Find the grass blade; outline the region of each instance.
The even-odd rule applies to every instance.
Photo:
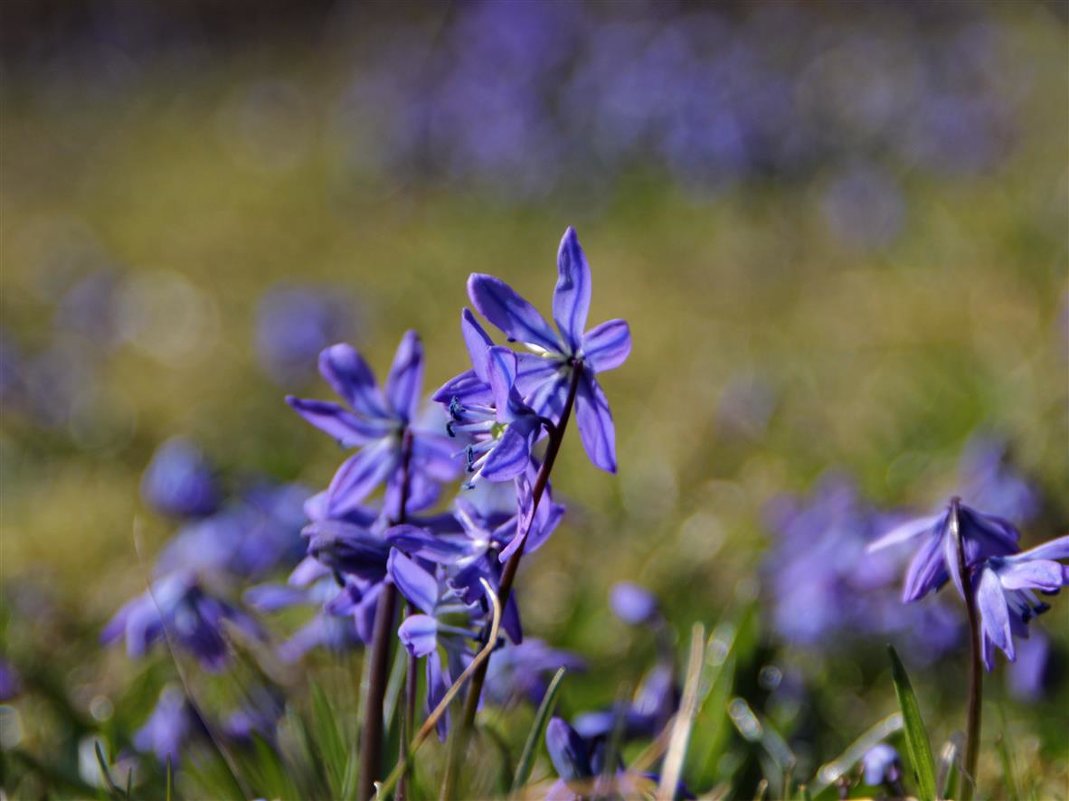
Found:
[[[560,686],[566,671],[566,667],[560,667],[549,684],[536,713],[535,719],[521,754],[512,783],[511,793],[516,793],[528,780],[533,764],[534,758],[538,745],[542,738],[544,730],[555,708]]]
[[[892,670],[892,677],[898,702],[902,713],[907,751],[917,784],[917,792],[921,801],[936,801],[936,784],[934,762],[929,737],[922,718],[919,705],[907,673],[894,648],[889,645],[888,647]]]
[[[705,640],[704,626],[697,622],[692,629],[691,643],[681,703],[675,719],[656,797],[662,801],[670,801],[675,798],[679,781],[681,777],[691,731],[699,705],[699,686],[704,662]]]

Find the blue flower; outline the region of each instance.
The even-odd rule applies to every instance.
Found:
[[[962,587],[956,541],[952,528],[956,518],[964,550],[967,569],[972,569],[989,557],[1010,555],[1018,550],[1019,534],[1014,526],[1004,519],[982,513],[963,504],[955,497],[942,513],[910,521],[896,527],[869,545],[867,549],[871,552],[899,543],[919,538],[921,543],[908,569],[902,595],[904,602],[915,601],[943,586],[948,579],[952,579],[961,593]]]
[[[411,454],[408,472],[409,487],[407,511],[414,511],[430,505],[436,499],[438,482],[451,480],[458,471],[448,437],[421,425],[416,416],[423,376],[423,349],[417,334],[410,330],[402,338],[383,390],[379,388],[371,369],[356,350],[345,344],[332,345],[321,353],[318,365],[321,373],[349,408],[336,403],[287,397],[287,403],[307,421],[332,436],[344,447],[357,447],[358,451],[341,465],[328,488],[327,504],[330,516],[339,516],[359,505],[380,485],[386,484],[386,506],[395,510],[401,494],[403,450],[406,433],[411,433]]]
[[[902,765],[898,752],[891,746],[885,743],[881,743],[868,750],[862,759],[864,783],[870,786],[877,787],[883,785],[893,787],[899,784],[902,776]]]
[[[181,570],[154,581],[150,591],[130,601],[121,608],[103,630],[101,638],[105,645],[125,637],[128,655],[135,658],[143,656],[157,642],[166,637],[169,642],[190,652],[207,671],[218,671],[225,667],[229,659],[229,648],[223,633],[224,620],[252,637],[261,637],[261,630],[252,618],[231,604],[207,592],[193,574]]]
[[[179,517],[201,517],[211,514],[218,508],[220,501],[220,492],[211,466],[199,448],[191,441],[179,436],[167,441],[158,448],[144,474],[141,485],[141,493],[146,502],[163,514]]]
[[[610,472],[616,472],[615,436],[613,421],[607,400],[596,378],[596,374],[621,366],[631,351],[629,324],[622,320],[611,320],[585,332],[591,294],[590,269],[574,230],[569,228],[562,239],[558,255],[558,279],[553,296],[553,316],[558,329],[554,331],[538,311],[503,281],[490,275],[474,274],[468,280],[469,297],[478,311],[507,335],[510,341],[523,343],[533,354],[521,355],[516,382],[519,393],[536,414],[556,419],[562,411],[569,385],[578,370],[575,412],[581,438],[588,455],[596,466]]]
[[[637,626],[652,623],[660,618],[658,600],[647,590],[635,584],[627,582],[619,582],[613,586],[610,595],[610,604],[614,614],[626,623]]]
[[[980,613],[983,638],[983,658],[988,671],[994,667],[994,647],[1001,649],[1012,662],[1016,659],[1014,637],[1028,638],[1028,622],[1051,607],[1040,599],[1035,593],[1054,594],[1069,583],[1069,569],[1056,560],[1069,559],[1069,534],[1027,551],[1007,556],[990,557],[980,566],[975,584],[977,607]]]
[[[161,693],[156,706],[143,726],[134,735],[133,742],[138,751],[154,753],[161,764],[170,760],[173,764],[178,761],[187,743],[195,736],[205,731],[200,717],[190,704],[181,688],[169,684]]]

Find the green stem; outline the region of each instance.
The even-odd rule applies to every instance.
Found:
[[[452,801],[456,795],[456,780],[461,756],[466,750],[468,737],[473,726],[489,663],[487,659],[472,676],[461,718],[449,742],[446,763],[446,769],[439,797],[441,801]],[[558,423],[551,429],[544,461],[538,472],[532,492],[532,510],[529,517],[532,521],[543,496],[564,437],[574,404],[584,367],[580,360],[573,364],[565,403]],[[520,545],[509,559],[502,573],[497,595],[503,613],[507,606],[517,571],[525,551],[527,531],[523,531]]]
[[[983,671],[979,615],[960,528],[958,509],[960,501],[955,497],[951,502],[950,521],[951,534],[955,540],[958,562],[968,619],[970,638],[970,680],[963,768],[963,782],[960,801],[971,801],[976,787],[976,775],[981,727]]]

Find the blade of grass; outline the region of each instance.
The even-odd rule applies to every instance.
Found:
[[[675,797],[678,784],[681,777],[691,730],[699,704],[699,688],[702,671],[705,646],[705,631],[701,623],[696,623],[693,627],[682,699],[672,731],[657,794],[658,801],[670,801]]]
[[[892,678],[896,694],[902,713],[907,751],[917,784],[917,792],[921,801],[935,801],[937,795],[934,763],[929,736],[921,715],[919,704],[906,671],[893,646],[888,645],[888,649],[892,668]]]
[[[534,758],[538,745],[541,741],[545,728],[555,708],[562,680],[566,672],[566,667],[561,667],[552,678],[538,708],[533,724],[523,748],[512,783],[510,794],[515,794],[528,780],[533,764]]]

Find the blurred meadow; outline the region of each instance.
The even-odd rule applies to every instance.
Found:
[[[1065,3],[286,3],[5,2],[0,163],[2,475],[0,657],[19,677],[0,711],[4,791],[13,798],[75,797],[101,781],[91,742],[136,762],[147,797],[159,797],[160,767],[130,744],[177,666],[161,648],[139,661],[100,643],[100,631],[125,600],[144,591],[155,557],[182,523],[152,508],[140,486],[156,448],[177,435],[200,446],[227,498],[266,483],[325,487],[341,459],[338,447],[287,409],[283,396],[329,397],[314,365],[321,347],[347,340],[383,375],[402,332],[418,329],[426,346],[428,391],[468,366],[458,322],[469,272],[497,274],[548,313],[560,233],[575,225],[593,269],[592,321],[626,318],[635,344],[628,363],[601,379],[616,419],[619,475],[593,470],[576,440],[566,442],[553,481],[570,514],[544,549],[525,560],[517,586],[527,632],[587,661],[563,686],[559,715],[605,707],[638,684],[655,651],[655,639],[611,615],[608,594],[616,581],[636,582],[658,597],[683,654],[692,623],[741,636],[730,689],[787,741],[807,776],[896,707],[884,645],[891,641],[910,667],[937,748],[963,726],[965,639],[931,650],[894,628],[872,631],[845,621],[855,601],[829,590],[776,607],[810,575],[780,571],[808,542],[784,545],[776,511],[834,481],[853,482],[860,502],[882,514],[928,513],[956,493],[970,502],[969,449],[989,445],[1035,499],[1021,533],[1026,548],[1069,528],[1069,376],[1067,10]],[[1069,608],[1061,597],[1034,627],[1049,637],[1049,652],[1030,681],[1003,660],[989,678],[981,774],[986,797],[1025,796],[1008,785],[995,743],[1011,740],[1019,778],[1039,798],[1067,797]],[[694,792],[753,798],[761,759],[721,706],[700,716],[684,774]],[[302,672],[351,699],[359,657],[318,651],[305,656]],[[222,705],[235,691],[185,666],[183,680]],[[306,619],[296,612],[267,622],[280,640]],[[901,572],[872,589],[897,605]],[[518,750],[527,729],[500,732]],[[553,775],[543,757],[534,778]],[[185,797],[204,797],[192,778]]]

